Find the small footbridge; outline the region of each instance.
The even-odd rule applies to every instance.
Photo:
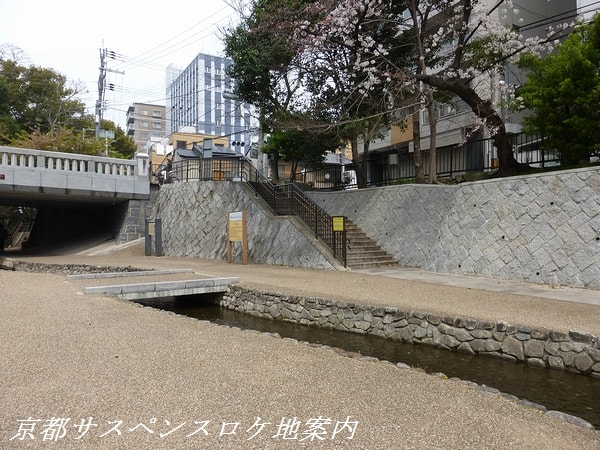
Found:
[[[199,274],[190,269],[174,269],[172,270],[159,270],[79,274],[67,275],[67,280],[78,283],[84,294],[98,294],[118,297],[122,299],[135,301],[149,299],[195,295],[226,292],[231,285],[237,283],[241,280],[236,277],[215,277]]]

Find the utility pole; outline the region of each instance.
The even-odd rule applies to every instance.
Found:
[[[102,136],[102,133],[101,124],[105,107],[106,75],[107,71],[120,74],[124,74],[124,72],[110,69],[107,66],[106,59],[107,55],[113,59],[114,59],[116,55],[114,51],[109,51],[101,47],[100,52],[100,66],[99,68],[100,72],[98,82],[98,98],[96,102],[95,115],[95,120],[96,138],[107,137],[105,132]]]

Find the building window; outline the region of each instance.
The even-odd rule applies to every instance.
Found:
[[[159,110],[153,110],[152,115],[155,117],[162,117],[161,111]]]
[[[152,125],[153,129],[159,129],[159,131],[162,127],[161,123],[159,122],[153,122]]]
[[[141,115],[147,116],[148,114],[148,110],[144,109],[143,109],[139,112],[141,112]]]
[[[457,98],[452,101],[444,103],[435,102],[434,107],[434,114],[436,119],[440,120],[466,111],[470,111],[470,107],[461,99]],[[429,123],[429,117],[427,111],[423,111],[423,123]]]
[[[141,123],[141,127],[144,128],[149,128],[149,122],[147,121],[142,121]]]

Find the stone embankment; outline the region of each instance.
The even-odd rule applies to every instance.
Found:
[[[403,311],[393,307],[375,307],[317,298],[309,298],[256,291],[234,285],[220,300],[220,306],[270,319],[288,321],[306,325],[372,335],[404,342],[429,345],[445,349],[495,357],[540,367],[567,370],[600,378],[600,337],[572,330],[567,333],[545,329],[514,325],[504,322],[480,321],[457,317],[439,316],[417,311]]]

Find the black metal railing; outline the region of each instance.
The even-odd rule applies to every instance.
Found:
[[[329,215],[313,201],[309,199],[297,185],[292,183],[274,184],[265,177],[249,162],[245,161],[242,165],[242,179],[247,182],[254,190],[271,208],[277,215],[294,215],[301,219],[311,230],[316,238],[332,250],[334,257],[340,261],[346,266],[346,240],[343,232],[334,231],[333,224],[333,217]]]
[[[194,159],[177,161],[172,164],[173,175],[171,179],[175,181],[243,181],[248,183],[253,189],[271,208],[278,215],[294,215],[300,218],[311,230],[316,238],[332,250],[334,257],[346,266],[346,246],[344,232],[333,231],[333,218],[315,203],[307,197],[297,185],[291,183],[281,184],[274,184],[261,174],[248,160],[241,158],[212,158],[210,159]],[[152,173],[155,174],[160,171],[160,165],[152,168]]]
[[[243,161],[238,158],[219,158],[199,159],[193,159],[176,161],[172,165],[172,170],[171,179],[175,181],[196,181],[200,180],[229,181],[240,181],[242,176],[242,167]],[[152,165],[152,181],[158,181],[158,174],[165,164]]]
[[[461,145],[436,148],[436,176],[441,179],[456,178],[470,173],[495,171],[498,167],[497,152],[492,139],[473,139]],[[416,176],[413,152],[371,152],[367,161],[369,174],[367,186],[382,186],[412,182]],[[545,168],[560,166],[560,151],[546,148],[544,137],[521,134],[510,135],[510,139],[514,155],[517,161],[536,168]],[[343,170],[338,166],[300,172],[297,177],[297,181],[312,190],[342,190],[357,187],[355,168],[347,165]],[[426,177],[431,169],[431,153],[425,149],[422,153],[423,170]]]

